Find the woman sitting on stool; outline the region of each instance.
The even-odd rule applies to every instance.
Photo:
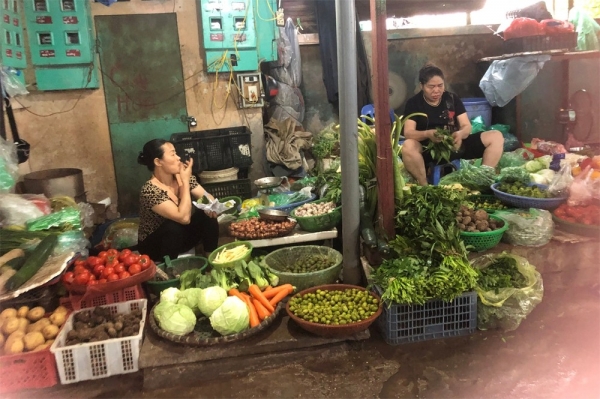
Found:
[[[143,185],[140,195],[140,222],[138,236],[138,249],[140,253],[146,254],[156,262],[162,262],[165,255],[175,259],[180,254],[188,251],[202,241],[205,252],[213,251],[218,246],[219,228],[215,213],[196,210],[193,213],[192,196],[197,200],[205,195],[212,200],[212,196],[205,191],[192,174],[193,159],[182,162],[171,142],[160,139],[155,139],[146,143],[138,157],[138,163],[147,167],[152,173],[152,178]]]
[[[436,128],[440,127],[449,129],[454,139],[455,151],[450,159],[472,159],[483,158],[482,164],[495,168],[502,155],[504,140],[501,132],[496,130],[481,133],[471,134],[472,127],[463,103],[456,94],[445,91],[445,82],[443,73],[437,66],[427,65],[419,71],[419,79],[422,90],[406,102],[404,115],[408,116],[413,113],[424,113],[428,116],[413,116],[405,122],[403,133],[406,139],[402,148],[402,160],[407,170],[417,181],[419,185],[427,185],[426,172],[426,165],[433,161],[429,152],[423,152],[429,141],[438,142],[442,140],[435,136]]]

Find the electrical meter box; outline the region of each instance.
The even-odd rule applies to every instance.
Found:
[[[95,48],[92,30],[92,24],[90,4],[90,0],[26,0],[24,1],[32,63],[35,68],[37,86],[39,90],[60,90],[94,88],[99,88],[95,56]]]
[[[17,71],[16,77],[24,84],[24,75],[21,71],[27,67],[26,55],[24,46],[23,25],[20,8],[23,3],[21,0],[0,0],[1,7],[0,12],[1,19],[0,24],[2,36],[0,40],[0,47],[2,55],[1,60],[3,66],[15,68]]]
[[[274,12],[277,8],[276,0],[199,0],[204,44],[208,72],[241,71],[254,71],[258,70],[260,62],[277,60],[276,40],[278,36],[278,30],[275,24]]]

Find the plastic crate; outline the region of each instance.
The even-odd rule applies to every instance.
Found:
[[[229,128],[209,130],[197,132],[176,133],[171,136],[171,141],[173,142],[178,155],[184,159],[190,157],[194,157],[193,173],[196,174],[203,171],[211,171],[227,169],[233,167],[246,168],[252,165],[251,148],[251,133],[246,126]]]
[[[561,33],[549,35],[528,36],[524,37],[506,40],[504,43],[504,53],[515,53],[535,51],[557,50],[561,49],[572,50],[576,48],[577,44],[577,32],[567,32],[565,33]]]
[[[134,286],[126,288],[102,295],[90,297],[84,297],[84,295],[74,295],[72,294],[67,297],[61,297],[60,304],[71,310],[75,310],[118,303],[132,300],[145,299],[144,289],[139,284]]]
[[[57,368],[54,355],[49,349],[39,351],[0,356],[0,393],[5,393],[18,391],[26,389],[35,389],[51,387],[58,383]]]
[[[385,303],[382,313],[378,319],[378,325],[386,342],[391,345],[464,335],[472,334],[477,326],[477,292],[465,292],[451,302],[445,302],[441,300],[429,300],[423,305],[392,304],[389,308]],[[375,287],[375,291],[380,294],[382,289]]]
[[[67,335],[73,328],[74,315],[82,311],[72,312],[50,349],[54,355],[61,383],[68,384],[86,380],[98,379],[116,375],[130,373],[138,371],[138,363],[147,311],[147,299],[141,299],[104,306],[102,308],[109,308],[113,314],[128,314],[137,309],[141,309],[142,313],[140,328],[137,335],[123,338],[115,338],[97,342],[66,346],[65,345]]]
[[[250,179],[239,179],[230,181],[214,183],[203,185],[207,192],[219,199],[224,197],[235,196],[239,197],[243,200],[251,197],[251,183]]]

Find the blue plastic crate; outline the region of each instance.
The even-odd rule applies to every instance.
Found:
[[[383,311],[377,321],[380,330],[386,343],[393,345],[412,342],[416,342],[448,337],[467,335],[475,331],[477,324],[477,292],[467,292],[456,298],[451,302],[445,302],[441,300],[429,300],[423,305],[393,304],[389,307],[384,303]],[[375,287],[376,293],[381,293],[380,287]]]

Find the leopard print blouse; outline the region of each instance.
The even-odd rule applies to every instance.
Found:
[[[140,194],[140,221],[138,233],[138,241],[141,242],[149,235],[158,229],[160,226],[166,219],[153,211],[152,208],[166,201],[172,201],[169,197],[166,190],[164,190],[158,187],[149,180],[143,185]],[[190,190],[192,190],[198,186],[199,186],[195,176],[191,176],[190,181]]]

